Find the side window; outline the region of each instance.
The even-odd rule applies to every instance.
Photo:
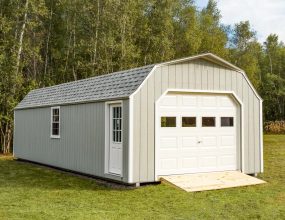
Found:
[[[234,125],[234,118],[232,117],[221,117],[221,127],[233,127]]]
[[[176,117],[161,117],[161,127],[176,127]]]
[[[60,107],[52,107],[51,110],[51,137],[55,138],[59,138],[60,136]]]
[[[182,127],[196,127],[196,117],[182,117]]]
[[[202,117],[202,127],[214,127],[216,126],[216,122],[215,117]]]

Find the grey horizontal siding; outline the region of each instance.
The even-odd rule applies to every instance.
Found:
[[[110,178],[117,180],[122,179],[104,174],[105,148],[105,102],[94,103],[75,105],[69,105],[61,106],[60,111],[61,122],[60,133],[60,139],[50,139],[50,122],[51,118],[50,107],[37,108],[31,109],[15,110],[14,154],[16,157],[32,161],[54,166],[84,173],[101,177]],[[123,124],[124,128],[123,139],[123,181],[127,183],[128,173],[128,153],[128,130],[129,100],[123,100]]]
[[[259,115],[260,117],[259,104],[260,101],[242,74],[202,59],[198,59],[191,61],[158,67],[146,81],[139,91],[134,96],[134,137],[133,141],[134,151],[134,181],[139,182],[145,182],[154,181],[154,151],[155,140],[154,129],[154,117],[155,113],[154,106],[159,97],[168,89],[186,89],[207,90],[230,91],[234,91],[243,103],[244,107],[244,122],[243,127],[239,129],[244,131],[244,172],[249,173],[255,173],[260,172],[260,164]]]

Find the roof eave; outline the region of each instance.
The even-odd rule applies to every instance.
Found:
[[[236,66],[221,58],[211,53],[203,53],[205,54],[201,54],[189,57],[178,59],[171,61],[161,63],[156,65],[158,68],[158,66],[162,66],[174,64],[184,62],[193,60],[197,59],[202,58],[209,60],[213,61],[211,62],[217,61],[222,65],[233,70],[241,72],[241,71],[244,72],[244,71]]]
[[[73,105],[84,104],[95,103],[108,101],[123,100],[128,99],[130,95],[126,95],[126,96],[110,98],[95,100],[82,101],[76,102],[57,103],[52,104],[40,105],[36,105],[25,107],[15,107],[14,110],[23,110],[28,109],[43,108],[57,106]]]

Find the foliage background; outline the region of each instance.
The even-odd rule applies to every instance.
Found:
[[[264,116],[266,121],[285,120],[285,48],[284,43],[279,41],[278,36],[274,34],[269,35],[264,43],[257,42],[256,33],[251,27],[249,21],[242,21],[231,27],[222,24],[219,10],[215,1],[211,0],[205,8],[200,11],[193,0],[151,0],[145,1],[137,0],[6,0],[0,0],[0,7],[0,152],[7,153],[11,151],[13,128],[13,109],[22,98],[32,89],[90,77],[130,68],[169,60],[207,52],[211,52],[231,62],[244,70],[253,84],[264,100]]]

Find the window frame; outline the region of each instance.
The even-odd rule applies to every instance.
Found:
[[[55,107],[51,107],[50,120],[50,138],[57,139],[61,138],[60,137],[61,125],[60,127],[61,123],[61,119],[60,106],[53,106]],[[53,119],[53,111],[54,109],[58,109],[59,113],[59,118],[58,122],[54,122]],[[54,135],[53,132],[53,123],[58,123],[59,127],[58,125],[58,135]]]

